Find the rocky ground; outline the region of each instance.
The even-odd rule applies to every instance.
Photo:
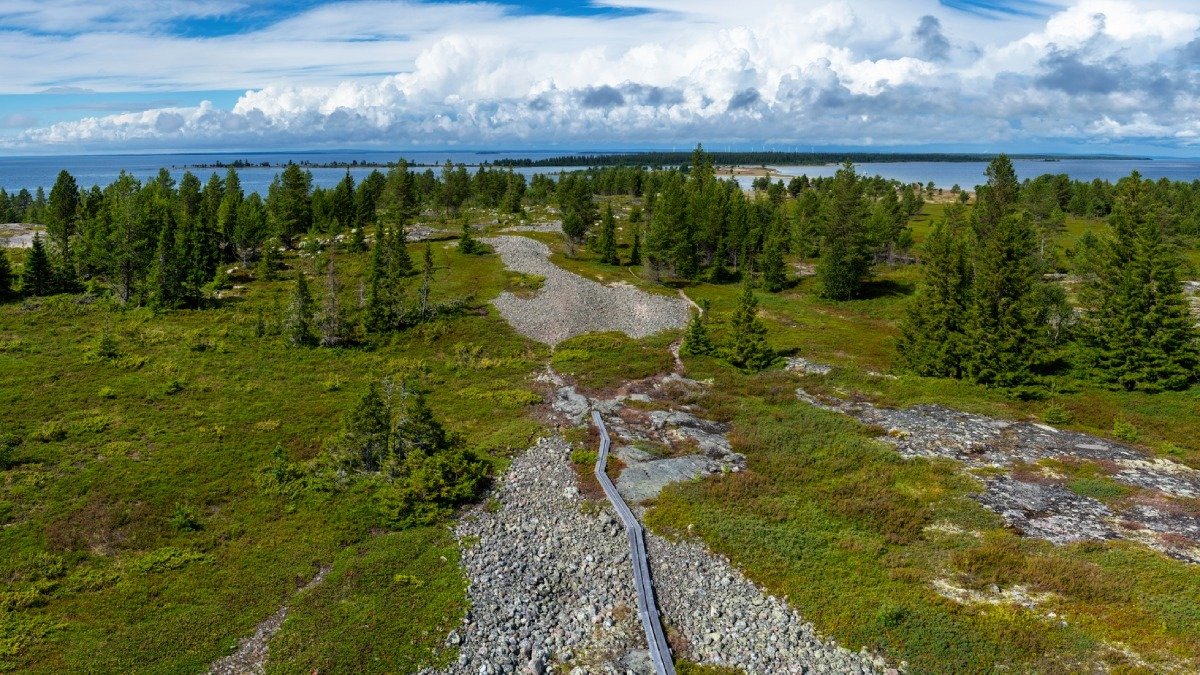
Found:
[[[35,226],[19,223],[9,223],[5,224],[0,224],[0,248],[27,248],[31,247],[36,231],[44,230],[43,226]],[[46,237],[43,231],[42,236]]]
[[[481,507],[462,520],[456,531],[463,548],[462,565],[470,581],[471,613],[446,643],[460,648],[460,658],[446,673],[544,673],[555,667],[566,673],[652,673],[636,608],[627,542],[624,531],[607,501],[590,501],[579,494],[576,475],[569,461],[570,447],[560,437],[542,440],[514,462],[500,484],[493,507]],[[882,671],[885,664],[875,656],[851,652],[821,638],[784,600],[767,595],[726,561],[694,542],[672,542],[651,534],[647,542],[661,610],[678,658],[739,668],[748,673],[857,673]]]
[[[552,221],[541,223],[531,223],[511,226],[504,229],[505,231],[512,232],[527,232],[550,233],[562,233],[562,221]]]
[[[446,673],[544,673],[553,664],[564,664],[565,670],[585,673],[646,671],[645,640],[638,620],[628,545],[624,530],[607,503],[587,502],[580,498],[569,459],[570,448],[562,438],[543,439],[513,462],[498,488],[492,508],[481,507],[462,519],[456,531],[462,545],[462,566],[470,582],[469,597],[472,608],[461,628],[452,633],[447,644],[460,647],[460,658]]]
[[[688,320],[688,304],[681,299],[648,294],[632,286],[623,284],[605,285],[584,278],[567,271],[549,261],[550,249],[543,243],[522,236],[499,236],[483,240],[494,247],[508,269],[522,273],[542,276],[544,281],[538,294],[524,299],[506,291],[492,301],[504,317],[521,333],[531,338],[552,346],[571,337],[590,332],[618,331],[635,338],[644,337],[672,328],[682,328]]]
[[[1200,471],[1166,459],[1154,458],[1133,446],[1033,422],[1017,422],[975,415],[936,405],[920,405],[904,409],[881,408],[866,402],[813,396],[801,389],[798,397],[814,405],[846,414],[886,431],[882,438],[906,457],[946,458],[959,461],[976,472],[986,489],[974,498],[1023,534],[1062,544],[1083,539],[1126,539],[1138,541],[1182,560],[1200,564]],[[1066,468],[1086,465],[1097,469],[1104,477],[1126,488],[1127,496],[1105,503],[1071,489],[1073,482]]]
[[[1200,321],[1200,281],[1184,281],[1184,290],[1190,301],[1193,315]]]

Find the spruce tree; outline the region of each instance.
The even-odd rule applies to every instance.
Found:
[[[346,415],[343,422],[343,430],[339,444],[350,465],[363,471],[376,472],[389,460],[393,451],[393,429],[390,391],[375,382],[370,382],[367,390],[356,404]]]
[[[431,245],[427,242],[424,249],[423,262],[422,284],[420,288],[420,303],[419,308],[420,316],[420,320],[424,321],[430,318],[432,310],[430,299],[430,295],[434,266]]]
[[[13,288],[13,272],[6,249],[0,248],[0,302],[8,301],[14,295]]]
[[[988,229],[986,238],[975,242],[976,251],[966,334],[968,346],[964,370],[970,379],[983,384],[1012,388],[1034,384],[1035,378],[1034,367],[1047,359],[1046,307],[1037,286],[1042,283],[1042,271],[1034,229],[1027,219],[1010,214]]]
[[[748,278],[744,281],[738,305],[730,322],[732,342],[727,351],[727,359],[732,365],[747,371],[760,371],[769,366],[775,357],[765,340],[766,329],[757,316],[758,303]]]
[[[1101,251],[1098,268],[1083,297],[1089,306],[1087,326],[1092,365],[1104,381],[1127,390],[1183,389],[1200,376],[1200,340],[1178,277],[1179,256],[1174,246],[1164,236],[1162,207],[1149,192],[1150,185],[1136,173],[1119,185],[1111,223],[1111,234]]]
[[[601,220],[601,230],[598,245],[601,261],[606,264],[615,265],[620,263],[617,248],[615,225],[611,203],[606,203]]]
[[[32,296],[42,296],[49,295],[55,291],[54,285],[55,277],[45,246],[38,232],[33,239],[31,248],[24,265],[22,276],[22,290],[25,295]]]
[[[857,295],[871,272],[872,261],[871,242],[864,224],[865,206],[862,194],[862,186],[851,163],[847,162],[836,174],[831,187],[824,218],[825,228],[823,245],[817,267],[817,274],[821,287],[820,293],[822,297],[837,300],[847,300]]]
[[[462,227],[459,242],[459,252],[465,255],[476,255],[484,252],[483,245],[473,237],[472,228],[468,219],[464,217],[462,223]]]
[[[258,266],[257,275],[259,279],[266,281],[271,281],[276,279],[276,271],[279,265],[280,259],[280,255],[277,249],[280,243],[277,239],[273,238],[263,241]]]
[[[765,248],[761,262],[764,289],[770,292],[779,292],[786,286],[787,282],[786,264],[781,250],[781,246],[777,237],[771,236]]]
[[[715,349],[707,330],[708,309],[709,303],[705,300],[701,311],[691,316],[679,350],[682,355],[691,356],[710,355],[714,353]]]
[[[387,238],[387,257],[390,274],[396,279],[410,276],[415,272],[412,259],[407,248],[407,233],[402,221],[393,228],[391,236]]]
[[[961,378],[964,374],[963,361],[966,351],[965,329],[967,306],[970,290],[970,279],[965,247],[960,234],[948,223],[938,222],[923,246],[923,277],[917,293],[909,305],[900,327],[901,333],[897,344],[900,365],[910,371],[926,376]]]
[[[180,306],[183,295],[184,276],[186,272],[180,253],[180,247],[176,239],[176,230],[173,218],[168,217],[162,225],[159,236],[150,283],[151,301],[160,308],[172,309]]]
[[[634,226],[631,246],[628,263],[629,266],[638,266],[642,264],[641,245],[641,230],[640,226]]]
[[[312,344],[313,340],[312,322],[313,308],[313,300],[304,275],[302,271],[297,270],[295,289],[287,313],[284,323],[285,336],[291,346],[306,346]]]
[[[322,307],[317,320],[317,327],[320,332],[320,344],[327,347],[341,345],[345,339],[345,319],[340,302],[340,295],[343,288],[338,274],[334,256],[331,252],[326,263],[325,292],[322,301]]]
[[[731,273],[727,266],[729,254],[727,241],[727,237],[721,237],[718,242],[711,266],[708,272],[709,281],[713,283],[723,283],[727,281],[731,278]]]

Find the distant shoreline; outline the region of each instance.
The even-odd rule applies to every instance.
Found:
[[[941,163],[987,163],[999,154],[957,153],[906,153],[822,152],[802,153],[766,151],[762,152],[717,152],[709,153],[715,165],[765,169],[769,166],[827,166],[849,161],[856,163],[903,163],[918,162]],[[691,159],[691,152],[616,152],[610,153],[567,155],[535,159],[521,158],[517,159],[499,158],[495,160],[461,164],[471,167],[515,168],[562,168],[581,169],[616,166],[666,167],[687,164]],[[1136,156],[1090,155],[1012,154],[1010,159],[1054,163],[1069,160],[1102,161],[1155,161],[1152,157]],[[283,169],[291,162],[253,161],[240,159],[228,162],[220,161],[171,166],[177,169]],[[322,162],[304,160],[295,164],[307,169],[390,169],[399,165],[399,161],[381,161],[361,160]],[[407,162],[408,168],[440,168],[445,162]]]

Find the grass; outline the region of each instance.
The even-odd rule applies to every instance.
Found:
[[[278,445],[292,462],[316,456],[368,382],[383,375],[418,375],[431,390],[430,404],[451,430],[462,434],[502,467],[506,456],[528,445],[541,427],[523,412],[534,400],[527,377],[549,355],[546,349],[519,336],[484,303],[476,313],[423,326],[372,348],[288,349],[277,336],[254,337],[259,309],[273,322],[291,291],[291,281],[248,282],[245,294],[207,310],[154,313],[62,296],[0,307],[0,427],[16,444],[0,479],[0,593],[15,599],[0,606],[0,667],[28,672],[200,672],[293,597],[299,580],[310,579],[318,566],[333,564],[329,588],[307,594],[293,618],[326,611],[320,622],[329,635],[349,640],[365,614],[321,609],[316,603],[354,603],[373,593],[370,579],[411,570],[427,584],[412,597],[429,609],[405,621],[382,621],[345,650],[404,644],[383,661],[364,661],[358,669],[385,671],[432,656],[433,635],[462,611],[462,578],[454,564],[428,560],[421,551],[450,550],[444,530],[430,528],[392,535],[381,531],[369,492],[354,489],[288,499],[260,489],[256,480]],[[435,243],[435,296],[489,298],[511,282],[495,256],[461,256]],[[347,290],[357,287],[367,256],[338,256]],[[94,348],[106,332],[116,339],[116,358],[95,358]],[[320,660],[298,646],[287,657],[298,670]],[[188,527],[178,527],[180,505],[186,505]],[[308,262],[292,256],[289,266],[306,269]],[[327,654],[328,659],[350,659],[347,651]],[[342,302],[353,307],[351,289]]]
[[[713,416],[732,415],[734,448],[748,456],[749,471],[667,487],[646,519],[650,527],[671,537],[690,530],[772,592],[787,596],[800,613],[853,650],[863,645],[909,664],[911,672],[984,672],[996,666],[1018,670],[1063,671],[1090,667],[1098,663],[1121,666],[1121,658],[1104,647],[1106,641],[1120,641],[1157,663],[1200,665],[1200,624],[1181,624],[1173,617],[1200,598],[1200,571],[1136,545],[1097,543],[1064,548],[1016,537],[1002,528],[999,519],[968,498],[979,486],[948,461],[903,460],[890,448],[870,438],[873,432],[838,414],[796,404],[790,395],[795,380],[783,373],[748,377],[710,363],[717,389],[699,404]],[[1024,585],[1056,596],[1052,606],[1032,611],[1010,606],[962,606],[934,593],[932,582],[945,577],[985,591],[991,583]],[[954,523],[962,534],[941,534],[926,528],[936,523]],[[1066,625],[1047,617],[1049,610],[1067,618]]]
[[[283,629],[272,642],[268,672],[414,672],[423,667],[448,665],[453,654],[444,647],[445,637],[457,624],[465,609],[465,582],[457,572],[458,546],[446,528],[424,528],[381,535],[340,552],[326,581],[305,593],[291,607]]]
[[[668,346],[679,337],[679,331],[669,331],[643,339],[632,339],[620,333],[599,333],[582,335],[565,341],[556,346],[551,362],[556,371],[574,378],[581,386],[595,390],[610,390],[629,380],[635,380],[670,371],[674,365]]]

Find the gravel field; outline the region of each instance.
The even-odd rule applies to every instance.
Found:
[[[522,273],[542,276],[545,280],[539,292],[531,298],[521,298],[507,292],[501,293],[493,302],[504,317],[521,333],[535,340],[552,346],[572,337],[591,332],[618,331],[635,338],[645,337],[665,330],[684,327],[688,319],[688,305],[683,299],[652,295],[628,285],[604,285],[569,272],[550,262],[550,249],[543,243],[522,236],[499,236],[483,240],[494,247],[508,269]]]
[[[569,459],[569,445],[560,438],[543,439],[513,462],[495,495],[500,508],[479,508],[462,519],[456,531],[463,550],[461,563],[470,583],[468,594],[472,609],[461,627],[451,634],[447,644],[460,646],[460,659],[445,672],[456,674],[546,672],[553,664],[565,664],[564,673],[646,672],[645,639],[638,618],[627,540],[623,528],[608,504],[581,501]]]

